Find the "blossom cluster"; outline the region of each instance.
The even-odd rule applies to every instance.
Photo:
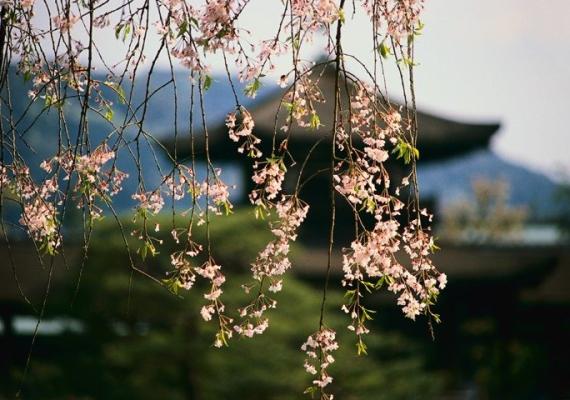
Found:
[[[213,346],[220,347],[227,345],[227,341],[232,337],[233,333],[230,327],[233,319],[228,317],[224,314],[225,310],[225,305],[221,302],[220,297],[223,292],[221,288],[226,279],[221,270],[221,266],[216,264],[211,259],[200,267],[193,269],[197,274],[210,281],[210,291],[204,294],[204,298],[210,302],[201,308],[200,314],[205,321],[210,321],[215,314],[218,318],[219,329]]]
[[[192,207],[196,207],[200,208],[199,200],[206,197],[207,209],[217,215],[228,214],[233,207],[230,201],[230,187],[220,179],[222,170],[217,168],[209,172],[207,178],[201,182],[198,181],[192,168],[182,165],[178,165],[169,175],[164,178],[160,186],[153,191],[149,192],[140,192],[136,193],[131,196],[137,203],[136,209],[144,213],[148,212],[155,215],[161,211],[165,203],[164,195],[176,201],[182,200],[188,194],[192,200]],[[206,214],[203,210],[198,213],[201,218]]]
[[[232,319],[225,314],[225,306],[221,299],[223,292],[222,286],[225,282],[226,278],[222,271],[222,267],[214,262],[211,258],[206,262],[199,266],[193,265],[189,258],[193,258],[201,252],[203,246],[193,243],[189,237],[187,245],[185,250],[176,252],[170,255],[171,264],[175,268],[174,275],[166,281],[175,293],[178,287],[189,290],[193,287],[198,276],[202,278],[209,283],[209,289],[202,295],[208,302],[200,308],[200,312],[201,318],[206,322],[210,321],[215,317],[217,320],[219,329],[214,342],[214,347],[220,347],[227,344],[227,342],[233,335],[231,328]],[[172,236],[176,237],[175,232]]]
[[[96,197],[113,196],[119,193],[122,189],[123,182],[129,175],[119,170],[113,165],[110,169],[103,171],[103,165],[115,159],[116,155],[114,151],[109,150],[106,144],[102,144],[89,154],[74,157],[71,151],[67,151],[61,156],[52,159],[51,163],[44,165],[44,170],[49,173],[53,167],[53,163],[58,163],[66,174],[64,180],[69,180],[74,172],[77,175],[76,192],[82,194],[87,202],[92,203]]]
[[[437,270],[429,258],[435,247],[430,231],[422,227],[420,215],[431,218],[425,209],[420,212],[416,197],[412,196],[413,202],[409,212],[421,214],[402,228],[400,221],[405,204],[397,198],[401,188],[410,186],[410,180],[415,181],[415,170],[403,178],[401,184],[395,188],[391,188],[390,176],[385,165],[390,155],[390,147],[405,141],[401,114],[392,108],[385,109],[372,90],[361,85],[357,87],[351,99],[350,127],[353,135],[361,140],[360,148],[350,146],[343,131],[337,138],[337,147],[350,153],[347,161],[337,162],[334,179],[336,191],[345,197],[356,213],[364,212],[374,217],[373,227],[360,223],[361,232],[344,252],[343,263],[343,284],[347,289],[347,300],[341,309],[352,318],[349,327],[358,337],[358,353],[366,353],[366,347],[361,336],[370,332],[365,323],[371,319],[374,311],[365,307],[362,301],[365,293],[385,287],[397,296],[397,303],[406,317],[415,320],[418,315],[423,314],[438,318],[430,309],[440,290],[445,287],[446,277]],[[408,262],[401,261],[401,249],[407,256]],[[408,189],[414,192],[415,186]]]
[[[243,139],[242,143],[238,148],[238,152],[247,154],[250,158],[258,158],[262,156],[262,151],[256,146],[262,141],[254,135],[253,136],[254,121],[250,113],[242,106],[238,112],[229,113],[226,118],[226,125],[228,128],[228,134],[230,139],[236,143]]]
[[[365,9],[373,20],[375,20],[379,27],[384,29],[385,33],[394,40],[398,44],[402,43],[404,39],[413,34],[416,28],[419,23],[419,19],[424,6],[424,0],[365,0],[361,3]]]
[[[284,97],[283,102],[288,112],[284,123],[281,128],[281,131],[288,132],[293,122],[299,126],[299,127],[317,129],[321,126],[320,121],[315,109],[316,104],[325,102],[323,94],[318,86],[318,82],[310,78],[311,70],[310,68],[305,67],[298,73],[302,73],[296,81],[291,90],[287,91]]]
[[[103,166],[110,161],[115,159],[116,156],[114,151],[110,150],[106,144],[102,144],[89,154],[75,156],[71,150],[66,151],[61,155],[45,161],[40,165],[45,172],[50,173],[58,166],[64,171],[64,180],[70,180],[74,175],[77,181],[74,187],[74,191],[78,198],[77,205],[78,209],[84,206],[88,208],[93,218],[99,218],[101,215],[101,209],[95,203],[96,198],[101,198],[108,201],[110,196],[114,196],[121,191],[124,180],[128,178],[129,175],[117,169],[114,165],[109,170],[103,170]]]
[[[61,244],[61,236],[59,230],[59,223],[57,217],[58,213],[55,206],[51,200],[59,188],[55,179],[46,180],[40,187],[34,185],[28,174],[23,173],[24,176],[19,176],[16,180],[17,191],[22,198],[23,210],[20,218],[19,223],[26,228],[30,237],[41,244],[41,248],[45,249],[47,253],[53,254]]]
[[[153,255],[157,254],[156,244],[163,245],[163,240],[153,236],[147,229],[147,218],[160,212],[164,205],[163,192],[174,201],[183,200],[188,193],[191,199],[191,223],[187,229],[172,229],[171,235],[175,243],[179,246],[182,235],[186,236],[185,246],[184,250],[176,250],[170,254],[170,259],[173,270],[168,273],[169,277],[163,281],[173,292],[177,293],[179,288],[190,290],[195,284],[197,277],[201,277],[210,283],[210,290],[203,296],[209,302],[201,308],[200,314],[205,321],[210,321],[215,315],[218,321],[219,329],[214,345],[218,347],[225,345],[232,336],[231,324],[233,320],[225,315],[225,307],[220,298],[223,292],[222,285],[226,279],[222,271],[222,267],[214,262],[209,253],[207,262],[198,267],[192,259],[202,252],[203,246],[193,241],[192,236],[192,225],[196,216],[198,220],[198,225],[204,224],[208,217],[208,211],[221,215],[224,208],[227,215],[233,207],[229,201],[228,186],[220,180],[221,170],[216,170],[209,174],[204,182],[198,182],[193,169],[187,166],[179,165],[166,177],[158,188],[151,192],[139,192],[131,196],[138,202],[137,206],[138,214],[143,220],[142,230],[133,230],[132,235],[137,235],[143,243],[138,251],[143,260],[149,252]],[[199,201],[204,196],[206,200],[206,208],[204,211]],[[156,224],[155,231],[159,230],[160,225]]]
[[[309,34],[311,34],[318,30],[331,24],[341,17],[341,11],[334,0],[297,0],[292,2],[292,14],[300,19],[299,29],[301,29]]]
[[[251,337],[255,334],[261,334],[268,326],[268,319],[264,317],[265,310],[276,307],[277,302],[263,292],[265,286],[269,292],[275,293],[282,290],[283,282],[282,278],[286,271],[292,266],[288,257],[290,250],[290,243],[296,240],[298,229],[306,217],[309,206],[295,197],[289,196],[282,199],[275,205],[277,216],[277,221],[271,224],[271,231],[275,237],[258,255],[251,267],[253,279],[259,283],[259,292],[255,299],[248,305],[239,310],[242,322],[234,327],[236,332],[247,337]],[[250,286],[245,286],[246,291],[250,291]]]
[[[61,244],[61,235],[58,219],[58,207],[66,196],[76,199],[77,208],[86,208],[91,219],[100,218],[102,210],[96,203],[97,199],[102,198],[106,200],[119,192],[122,188],[122,184],[127,175],[113,167],[107,171],[102,170],[104,164],[115,157],[115,153],[110,151],[104,143],[89,154],[75,155],[71,150],[63,151],[59,155],[44,161],[40,164],[41,169],[47,174],[38,185],[32,176],[28,167],[15,163],[11,166],[1,165],[0,182],[3,189],[11,189],[21,201],[22,211],[19,223],[25,227],[30,237],[49,253],[53,254]],[[70,190],[63,193],[60,189],[60,179],[74,182]]]
[[[376,97],[370,89],[360,84],[351,100],[350,126],[352,135],[361,139],[363,146],[360,150],[349,145],[347,135],[342,129],[336,136],[336,144],[338,149],[343,152],[347,146],[352,152],[352,158],[348,168],[344,168],[344,162],[337,163],[337,172],[334,177],[335,189],[341,194],[354,206],[363,206],[368,212],[373,213],[377,208],[379,212],[384,208],[380,207],[391,199],[388,190],[390,183],[390,178],[384,163],[389,159],[389,151],[386,140],[393,144],[397,142],[401,128],[400,124],[401,116],[396,110],[391,109],[387,112],[379,112],[371,99]],[[397,207],[402,206],[398,202]]]
[[[256,207],[256,217],[264,217],[274,211],[276,215],[276,221],[270,222],[270,228],[275,238],[260,252],[251,266],[253,283],[243,285],[244,290],[249,293],[251,289],[257,286],[257,294],[249,304],[239,309],[240,321],[233,326],[235,332],[244,337],[252,337],[257,334],[262,334],[269,325],[269,321],[265,314],[268,309],[276,308],[277,301],[270,297],[270,293],[282,291],[283,281],[282,277],[291,266],[289,258],[290,243],[296,240],[298,229],[306,217],[309,206],[295,195],[291,196],[282,194],[286,171],[287,171],[283,157],[273,155],[264,161],[259,160],[262,154],[255,146],[260,143],[259,139],[252,134],[254,124],[251,114],[242,107],[238,107],[239,115],[230,112],[226,119],[226,125],[229,130],[228,134],[232,141],[237,142],[245,138],[243,144],[238,148],[238,152],[243,153],[246,149],[249,156],[254,159],[252,179],[256,186],[249,194],[250,203]],[[242,123],[236,123],[238,115]]]
[[[316,392],[320,392],[320,398],[324,400],[332,400],[334,396],[325,392],[325,387],[332,383],[333,379],[329,374],[327,369],[335,360],[331,353],[335,351],[339,348],[336,338],[336,332],[331,329],[323,327],[318,331],[307,338],[306,342],[300,348],[306,355],[304,367],[307,372],[315,377],[312,382],[312,386],[304,392],[312,394]]]
[[[180,61],[182,65],[196,72],[205,72],[208,68],[203,57],[200,53],[200,48],[212,53],[220,49],[231,53],[235,52],[238,36],[234,23],[236,18],[248,2],[239,0],[217,0],[205,2],[199,6],[190,5],[180,0],[168,0],[163,2],[168,14],[168,19],[164,21],[159,21],[155,23],[157,31],[167,42],[172,56]]]
[[[254,162],[254,172],[251,178],[258,187],[252,191],[249,196],[251,203],[255,205],[266,205],[267,203],[276,199],[282,190],[282,186],[285,179],[286,167],[281,158],[268,159],[266,162]]]
[[[159,191],[155,191],[151,192],[142,192],[136,193],[131,196],[133,200],[138,201],[138,206],[137,206],[140,211],[147,212],[147,211],[153,214],[158,214],[162,209],[164,205],[164,200],[162,196]]]
[[[19,221],[31,238],[39,244],[41,249],[53,255],[61,245],[60,223],[58,217],[57,203],[61,201],[58,182],[55,176],[44,180],[40,185],[35,182],[28,167],[17,163],[7,165],[0,163],[0,188],[2,192],[9,190],[13,192],[21,204],[22,210]]]

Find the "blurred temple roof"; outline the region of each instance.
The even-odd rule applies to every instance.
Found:
[[[457,121],[418,111],[417,115],[419,128],[418,147],[421,155],[419,162],[443,159],[464,154],[479,149],[488,147],[491,138],[501,126],[498,122],[488,123],[468,123]],[[248,109],[254,118],[255,123],[254,134],[262,139],[262,151],[266,154],[272,150],[263,147],[263,143],[269,144],[275,131],[284,138],[284,133],[280,131],[287,113],[286,108],[281,105],[285,90],[277,90],[253,103]],[[326,101],[315,104],[315,109],[322,125],[319,129],[313,130],[293,125],[289,149],[294,155],[297,151],[304,151],[320,138],[329,136],[333,118],[332,105]],[[236,144],[227,137],[228,130],[224,121],[219,121],[213,128],[208,130],[211,157],[217,161],[243,160],[243,156],[236,152]],[[333,67],[321,67],[321,72],[317,68],[313,75],[318,75],[318,86],[326,100],[334,97],[335,76]],[[178,140],[177,149],[179,156],[189,156],[191,147],[186,137],[184,140]],[[204,138],[202,133],[196,133],[195,138],[195,145],[197,156],[203,155],[202,151]],[[348,97],[342,83],[341,104],[348,104]],[[171,152],[174,147],[174,139],[170,136],[164,143]],[[401,104],[382,100],[386,107],[403,108]],[[348,91],[355,86],[348,82]],[[402,110],[401,113],[404,120],[406,112]]]

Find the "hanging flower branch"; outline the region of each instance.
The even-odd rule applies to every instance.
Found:
[[[321,233],[328,238],[328,254],[319,327],[302,346],[306,356],[304,367],[313,378],[308,393],[332,400],[328,387],[334,381],[328,370],[338,345],[334,330],[326,324],[325,305],[335,249],[336,202],[345,201],[353,211],[355,232],[349,247],[342,250],[342,283],[346,288],[346,301],[342,308],[349,318],[348,328],[355,333],[358,354],[366,353],[365,336],[375,311],[367,307],[365,294],[385,288],[394,294],[405,317],[415,320],[420,314],[439,321],[433,307],[447,280],[429,258],[436,249],[429,225],[432,217],[420,204],[416,166],[420,156],[417,146],[418,129],[414,83],[414,46],[421,29],[422,0],[355,0],[352,5],[369,17],[374,54],[372,62],[363,62],[349,53],[342,37],[347,18],[344,0],[286,0],[278,3],[281,10],[272,36],[256,42],[242,18],[256,4],[253,0],[155,1],[56,0],[52,2],[0,0],[0,131],[0,213],[3,222],[7,217],[4,204],[8,199],[20,205],[19,225],[36,245],[40,261],[63,250],[66,239],[65,214],[69,205],[81,209],[85,233],[83,249],[86,258],[91,230],[105,213],[113,214],[123,229],[113,204],[115,196],[130,186],[135,228],[130,234],[140,243],[135,252],[127,234],[123,236],[133,271],[143,272],[139,266],[165,246],[154,217],[172,203],[170,269],[167,276],[143,273],[173,292],[192,289],[199,279],[207,285],[199,311],[204,321],[218,323],[214,346],[227,346],[233,335],[250,338],[266,331],[271,324],[267,311],[278,306],[273,294],[282,290],[286,273],[293,267],[288,255],[310,210],[301,190],[313,181],[304,173],[316,147],[329,145],[329,167],[316,173],[329,176],[330,226]],[[227,310],[223,302],[224,268],[214,260],[210,235],[211,214],[231,218],[230,185],[224,182],[220,169],[214,165],[204,97],[215,82],[211,75],[212,59],[222,56],[236,108],[225,117],[228,139],[251,165],[253,188],[247,195],[257,218],[266,218],[273,237],[251,262],[251,280],[242,286],[251,297],[249,302],[236,310]],[[169,87],[173,92],[174,151],[166,154],[171,164],[166,170],[158,160],[162,149],[148,121],[152,98]],[[266,143],[257,131],[255,110],[244,107],[239,99],[256,97],[270,74],[284,90],[276,115],[272,141]],[[47,112],[57,120],[57,128],[41,137],[54,151],[39,165],[31,165],[27,133]],[[290,151],[301,129],[322,137],[298,161]],[[384,71],[392,61],[400,78],[401,105],[390,102]],[[180,67],[188,71],[190,107],[178,110],[179,91],[173,70]],[[303,54],[322,39],[328,59],[318,64],[304,60]],[[11,88],[25,83],[29,88],[27,106],[16,112]],[[171,78],[157,88],[152,78],[159,60],[166,60]],[[116,39],[117,60],[108,59],[106,30]],[[322,91],[325,71],[333,71],[334,89],[332,95]],[[177,146],[183,140],[191,146],[190,160],[179,158]],[[206,239],[199,244],[193,236],[194,225],[205,225]],[[130,176],[119,169],[123,159],[136,166],[136,173]],[[93,120],[107,121],[109,132],[93,132]],[[330,106],[332,120],[324,123],[318,111]],[[351,61],[363,72],[358,77],[346,69]],[[179,212],[188,225],[176,227],[174,216]],[[148,181],[148,169],[160,176],[158,184]],[[205,178],[197,164],[198,153],[205,162]],[[183,116],[189,122],[186,132],[178,126]],[[397,163],[405,172],[403,177],[392,172]],[[150,150],[154,164],[141,155]],[[101,67],[107,76],[94,72]],[[278,69],[285,58],[287,67]],[[236,73],[240,86],[232,81]],[[199,125],[202,136],[194,134]]]

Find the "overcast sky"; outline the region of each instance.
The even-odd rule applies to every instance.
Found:
[[[493,148],[500,154],[519,163],[531,166],[554,175],[562,168],[570,172],[568,126],[570,83],[569,71],[570,61],[570,0],[533,1],[529,0],[428,0],[425,17],[426,27],[423,39],[417,46],[422,65],[418,69],[418,85],[420,104],[427,108],[450,116],[501,120],[502,128],[493,143]]]
[[[493,149],[506,158],[548,173],[553,177],[561,168],[570,173],[569,134],[568,122],[570,102],[570,0],[426,0],[424,34],[417,43],[417,57],[421,65],[417,67],[417,86],[419,106],[426,110],[458,119],[500,121],[501,128],[492,144]],[[349,25],[351,32],[345,37],[348,43],[359,43],[359,37],[366,33],[360,31],[365,24],[355,23]]]
[[[570,157],[568,153],[567,125],[570,85],[568,74],[570,62],[570,0],[426,0],[424,33],[417,43],[417,80],[418,105],[424,110],[445,116],[468,121],[501,121],[501,128],[491,147],[505,158],[555,176],[562,170],[570,172]],[[254,41],[271,37],[278,21],[281,1],[275,0],[252,0],[248,10],[243,16],[243,25],[252,30]],[[367,39],[370,29],[363,15],[350,19],[351,10],[349,6],[344,36],[344,49],[370,60],[371,46]],[[113,52],[116,46],[105,46],[104,51]],[[219,71],[220,63],[213,63],[214,72]],[[398,87],[393,79],[391,88]]]

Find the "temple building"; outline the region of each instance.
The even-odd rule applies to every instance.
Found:
[[[288,171],[284,187],[285,191],[291,193],[294,189],[298,172],[308,152],[316,143],[320,142],[313,152],[303,174],[304,177],[313,176],[310,185],[304,186],[300,197],[311,206],[309,214],[300,234],[301,240],[306,244],[322,247],[327,235],[322,235],[323,227],[328,226],[330,217],[329,209],[330,177],[328,170],[330,166],[330,151],[331,129],[333,118],[333,104],[326,100],[334,97],[335,75],[333,67],[325,67],[324,71],[318,71],[318,86],[325,101],[315,103],[314,107],[322,125],[317,129],[302,128],[293,123],[287,148],[291,158],[287,157]],[[420,111],[417,115],[419,130],[417,146],[420,153],[419,163],[440,161],[459,156],[480,149],[487,148],[491,139],[500,127],[499,123],[467,123],[448,119]],[[278,90],[261,98],[248,108],[255,122],[253,134],[261,139],[260,147],[264,157],[270,157],[272,150],[271,146],[275,133],[278,145],[286,136],[279,128],[284,124],[287,112],[281,101],[285,91]],[[237,152],[237,144],[228,138],[228,129],[221,119],[217,124],[208,129],[210,156],[214,164],[218,163],[229,164],[242,170],[243,181],[237,184],[245,189],[245,193],[237,203],[247,203],[247,194],[254,186],[251,177],[251,160]],[[352,225],[352,211],[343,199],[337,202],[337,242],[346,245],[350,239],[351,229],[343,229],[343,225]],[[191,149],[188,139],[179,140],[176,146],[179,160],[190,156]],[[204,136],[202,132],[196,132],[194,142],[196,157],[204,159]],[[392,182],[404,176],[403,162],[392,162],[390,168]],[[433,210],[437,199],[422,199],[423,205]],[[348,104],[349,100],[344,87],[341,91],[341,104]],[[405,114],[404,106],[391,102],[390,106],[401,109],[401,114]],[[174,150],[174,141],[166,141],[166,147]]]
[[[436,365],[465,369],[466,349],[489,348],[494,341],[508,347],[514,343],[551,343],[550,349],[543,349],[547,356],[562,361],[569,353],[559,354],[555,349],[564,347],[570,326],[570,249],[564,245],[485,243],[464,243],[449,241],[440,244],[442,250],[432,256],[438,269],[447,274],[450,282],[437,307],[444,319],[441,328],[436,327],[436,346],[441,356]],[[417,144],[420,154],[418,166],[428,162],[439,162],[489,148],[490,141],[500,128],[499,123],[465,123],[420,111],[418,115],[419,136]],[[292,255],[293,274],[321,286],[327,259],[326,233],[330,218],[329,203],[330,181],[327,170],[299,196],[312,207],[300,234],[300,241],[306,249]],[[311,172],[329,168],[330,163],[330,128],[332,124],[332,104],[325,102],[315,106],[323,126],[318,131],[294,126],[288,148],[294,158],[303,159],[303,155],[319,140],[324,137],[322,144],[315,150],[310,162]],[[263,154],[271,154],[270,144],[275,131],[284,138],[278,122],[284,119],[284,110],[279,111],[283,92],[278,91],[260,99],[249,108],[256,124],[253,133],[261,138]],[[209,133],[212,162],[230,163],[243,169],[243,186],[251,190],[251,160],[236,151],[236,144],[229,139],[224,121],[220,121]],[[335,276],[334,282],[340,286],[342,258],[338,248],[349,243],[353,229],[350,208],[339,206],[335,242],[337,248],[333,256],[332,272]],[[411,329],[399,314],[389,293],[374,296],[373,301],[392,325],[400,325],[400,329]],[[334,90],[334,73],[326,70],[320,81],[320,88],[326,100],[332,98]],[[553,366],[548,369],[554,383],[561,377],[561,372]],[[423,198],[424,205],[434,210],[438,198]],[[178,142],[178,156],[189,155],[189,148]],[[202,134],[196,133],[196,149],[201,149]],[[346,105],[348,99],[343,89],[340,101]],[[392,166],[392,174],[398,175],[398,166]],[[427,330],[420,330],[423,338],[428,338]],[[248,203],[245,194],[240,203]],[[296,175],[295,166],[288,173]],[[173,148],[173,142],[168,142],[167,147]],[[347,203],[338,200],[337,205]],[[198,157],[204,154],[197,150]]]

